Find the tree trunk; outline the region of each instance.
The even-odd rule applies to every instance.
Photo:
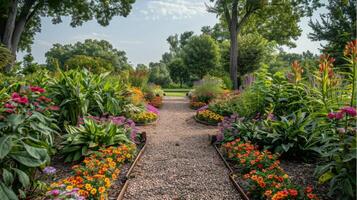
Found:
[[[231,42],[230,53],[230,72],[231,78],[233,85],[233,89],[236,90],[238,89],[237,71],[238,65],[238,43],[237,38],[238,30],[237,32],[238,20],[238,0],[237,0],[233,2],[232,7],[230,25],[230,38]]]
[[[11,52],[12,50],[12,35],[15,28],[16,17],[17,13],[17,4],[18,4],[17,0],[12,0],[10,9],[8,13],[8,18],[7,18],[3,34],[2,42]]]

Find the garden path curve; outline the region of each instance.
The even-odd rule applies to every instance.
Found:
[[[129,186],[124,199],[147,200],[169,199],[184,200],[192,199],[227,200],[240,199],[239,195],[231,183],[228,177],[228,171],[209,142],[209,134],[214,134],[217,129],[213,127],[197,124],[192,118],[195,112],[189,108],[187,99],[177,97],[173,98],[167,97],[164,100],[164,105],[160,112],[160,119],[156,125],[140,128],[148,133],[148,146],[143,156],[135,168],[133,173],[129,180]]]

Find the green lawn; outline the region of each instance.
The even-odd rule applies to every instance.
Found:
[[[166,96],[179,97],[184,97],[186,96],[186,92],[187,93],[191,90],[189,89],[163,89],[166,95]]]

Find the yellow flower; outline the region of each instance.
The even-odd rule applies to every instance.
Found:
[[[98,191],[94,188],[89,192],[93,195],[95,195],[97,192]]]
[[[71,185],[70,185],[66,187],[67,192],[68,191],[72,191],[73,190],[73,186]]]
[[[85,187],[87,191],[91,191],[92,187],[91,184],[85,184]]]
[[[283,177],[284,179],[288,179],[290,177],[286,174],[284,174]]]

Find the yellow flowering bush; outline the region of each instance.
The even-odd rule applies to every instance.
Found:
[[[215,124],[217,124],[223,121],[224,119],[224,117],[218,114],[207,109],[203,110],[201,110],[197,111],[197,113],[196,117],[200,120],[210,123]]]
[[[153,122],[158,118],[158,115],[152,112],[150,112],[144,111],[146,112],[137,113],[132,115],[132,117],[131,117],[134,122],[140,124],[145,124]]]
[[[114,181],[118,179],[120,172],[120,168],[123,164],[132,160],[136,152],[136,147],[133,143],[132,145],[123,145],[115,147],[113,146],[107,148],[103,148],[87,157],[84,160],[80,165],[75,165],[72,167],[74,175],[67,177],[51,184],[48,192],[47,193],[46,199],[64,199],[74,197],[77,199],[97,199],[104,200],[108,199],[108,191]]]

